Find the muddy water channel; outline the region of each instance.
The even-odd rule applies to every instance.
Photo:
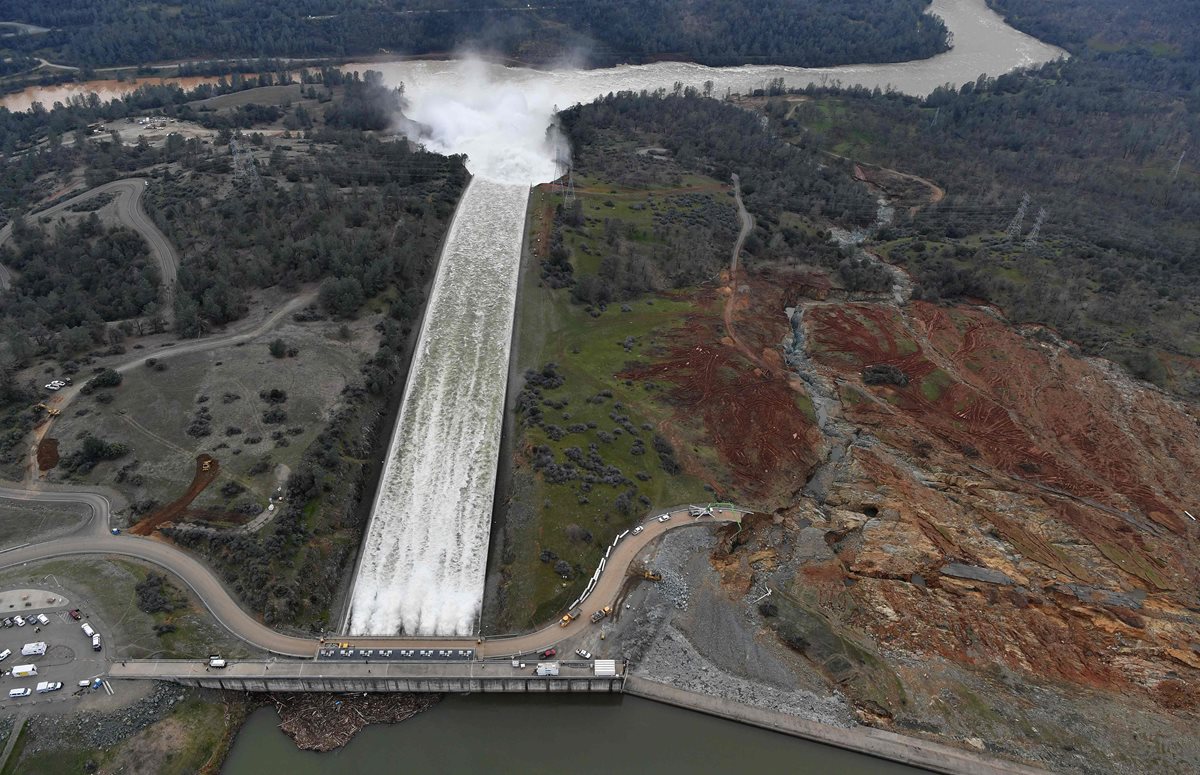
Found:
[[[763,773],[865,775],[906,775],[923,771],[637,698],[564,697],[475,695],[448,697],[432,710],[399,725],[367,727],[343,750],[322,754],[300,751],[277,727],[279,721],[272,708],[254,712],[240,732],[222,770],[223,775],[321,775],[329,773],[393,773],[400,775],[496,774],[611,775],[615,773],[654,773],[658,775],[732,775],[736,773]]]

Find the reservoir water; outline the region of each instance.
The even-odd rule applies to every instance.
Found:
[[[449,696],[431,710],[399,725],[367,727],[342,750],[324,754],[300,751],[278,728],[279,720],[273,709],[260,709],[249,718],[235,742],[222,771],[223,775],[326,775],[330,773],[385,773],[400,775],[612,775],[623,773],[652,773],[656,775],[735,775],[739,773],[777,773],[791,775],[914,775],[921,770],[632,697],[493,695]]]

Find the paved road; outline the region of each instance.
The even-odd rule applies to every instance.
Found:
[[[80,555],[112,555],[132,557],[161,566],[181,578],[207,607],[222,626],[241,639],[262,650],[286,656],[313,658],[321,642],[316,639],[290,636],[276,631],[259,622],[242,607],[211,569],[191,555],[171,545],[150,539],[126,535],[114,536],[93,530],[91,535],[69,537],[16,548],[0,552],[0,570],[42,560]],[[666,523],[651,518],[640,535],[628,534],[612,549],[604,572],[581,608],[583,614],[566,628],[553,623],[537,631],[512,637],[489,639],[479,646],[474,638],[337,637],[335,641],[348,643],[355,649],[396,648],[451,649],[474,648],[479,658],[507,656],[542,650],[593,626],[587,617],[592,611],[615,603],[627,577],[627,571],[640,551],[654,539],[668,530],[720,522],[740,521],[741,512],[717,511],[713,516],[695,520],[684,510],[673,513]],[[97,523],[107,527],[110,509],[108,499],[93,493],[73,493],[95,509],[99,517]],[[61,501],[68,492],[17,492],[16,496],[29,500]],[[13,490],[0,490],[0,495],[13,498]]]
[[[111,504],[107,497],[100,492],[82,489],[62,490],[41,489],[36,491],[16,488],[0,485],[0,499],[7,499],[48,503],[71,503],[87,505],[91,509],[93,516],[89,523],[88,532],[96,536],[105,536],[109,534],[110,526]],[[0,500],[0,511],[4,505]],[[5,550],[0,547],[0,552]]]
[[[0,554],[0,570],[36,561],[80,555],[112,555],[136,558],[163,567],[181,578],[196,594],[223,627],[246,642],[263,650],[287,656],[313,657],[317,643],[314,639],[293,637],[275,631],[259,622],[243,609],[210,569],[188,553],[162,542],[133,536],[89,535],[54,540],[13,549]],[[40,492],[34,499],[41,499]]]
[[[140,233],[147,242],[160,270],[164,314],[169,316],[173,308],[173,297],[179,262],[179,257],[174,247],[162,232],[151,221],[141,206],[140,201],[148,182],[141,178],[130,178],[107,183],[59,203],[45,210],[27,215],[28,220],[54,215],[80,202],[102,193],[117,193],[116,212],[120,221]],[[11,285],[13,274],[9,269],[0,264],[0,291]],[[0,229],[0,247],[4,244],[12,234],[11,222]]]

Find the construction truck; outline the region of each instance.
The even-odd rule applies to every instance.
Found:
[[[612,606],[605,606],[592,614],[591,619],[591,623],[597,623],[612,613]]]
[[[566,627],[574,620],[578,618],[581,614],[581,609],[577,609],[569,612],[562,617],[560,621],[560,627]]]
[[[61,414],[61,410],[50,406],[44,403],[38,403],[37,408],[45,411],[48,415],[52,417],[56,417]]]

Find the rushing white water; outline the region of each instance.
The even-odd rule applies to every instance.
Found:
[[[693,64],[665,63],[594,70],[539,71],[464,61],[418,61],[348,65],[345,70],[378,70],[394,85],[405,84],[409,117],[426,128],[418,139],[433,151],[467,154],[474,179],[461,202],[445,246],[375,504],[351,598],[348,631],[353,634],[469,634],[474,628],[482,597],[528,186],[556,176],[556,159],[565,153],[548,130],[556,110],[612,91],[671,88],[677,83],[701,89],[710,80],[715,94],[750,92],[776,78],[798,88],[810,83],[888,88],[923,96],[944,83],[958,84],[1063,56],[1062,51],[1009,28],[979,0],[934,0],[930,10],[943,18],[954,36],[954,49],[931,59],[907,63],[812,69],[780,67],[709,68]]]
[[[468,634],[473,630],[482,594],[500,436],[521,244],[528,186],[499,183],[476,177],[465,192],[444,249],[377,496],[352,600],[350,631],[356,634]]]

